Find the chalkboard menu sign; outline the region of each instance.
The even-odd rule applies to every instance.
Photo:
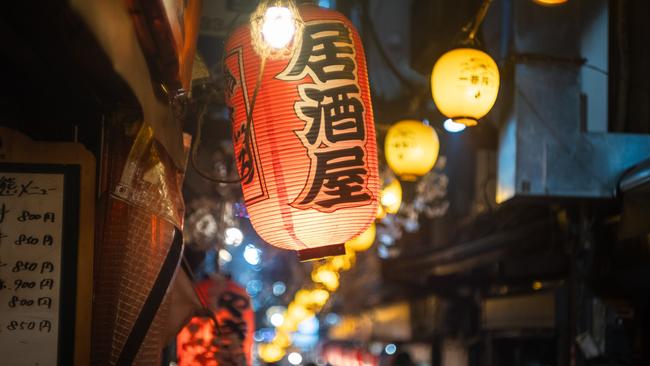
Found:
[[[79,336],[89,337],[89,322],[90,286],[92,278],[91,266],[85,263],[81,266],[83,271],[79,271],[80,260],[93,262],[87,255],[92,252],[92,235],[80,253],[80,234],[88,240],[87,230],[80,230],[82,184],[82,164],[58,163],[35,163],[15,150],[10,152],[11,160],[7,156],[6,129],[0,129],[0,138],[5,154],[0,150],[0,350],[1,364],[20,366],[77,365],[85,364],[87,350],[79,347],[89,348],[87,342],[78,343]],[[87,168],[95,168],[86,166],[83,174],[88,174]],[[56,144],[60,147],[73,144]],[[80,158],[71,156],[72,161]],[[61,151],[49,157],[60,155]]]

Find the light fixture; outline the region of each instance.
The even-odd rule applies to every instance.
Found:
[[[298,326],[298,332],[304,335],[313,335],[317,334],[320,328],[319,321],[315,316],[312,316],[300,322]]]
[[[377,151],[371,97],[362,42],[352,23],[340,13],[310,5],[297,7],[290,0],[263,0],[251,18],[250,24],[235,30],[226,42],[224,59],[225,101],[232,110],[233,142],[237,166],[247,211],[254,229],[265,242],[280,248],[297,251],[301,261],[343,254],[344,244],[372,222],[376,213],[379,189]],[[294,38],[282,49],[273,48],[285,44],[291,29],[287,8],[295,20]],[[324,98],[318,107],[312,103],[317,97],[304,91],[318,90]],[[316,125],[322,133],[313,134]],[[321,110],[333,112],[326,116]]]
[[[397,179],[393,179],[389,182],[383,187],[380,193],[380,203],[385,213],[390,214],[396,214],[399,210],[402,200],[402,188],[400,183]]]
[[[408,181],[415,181],[418,176],[424,175],[430,171],[436,163],[440,148],[438,136],[434,129],[430,126],[422,122],[414,120],[403,120],[391,126],[388,131],[385,140],[385,154],[386,160],[391,170],[403,180]]]
[[[452,119],[448,119],[443,123],[443,128],[444,126],[445,130],[451,133],[456,133],[461,132],[466,129],[467,126],[465,124],[454,122],[454,120]]]
[[[284,321],[284,315],[281,313],[275,313],[269,318],[269,322],[275,327],[278,327],[282,325]]]
[[[555,6],[563,4],[567,2],[569,0],[532,0],[536,3],[545,6]]]
[[[219,253],[219,259],[226,263],[231,262],[232,260],[232,256],[230,252],[224,249],[220,249],[218,255]]]
[[[339,285],[339,278],[338,274],[327,266],[323,265],[315,269],[312,273],[312,280],[317,283],[324,285],[328,290],[333,291],[337,289]]]
[[[348,244],[346,244],[346,254],[329,258],[328,260],[328,264],[331,269],[335,271],[346,271],[350,269],[354,263],[355,259],[354,249],[353,251]]]
[[[332,326],[337,325],[341,320],[341,318],[338,314],[334,313],[328,313],[325,317],[325,321],[328,325]]]
[[[386,354],[391,355],[395,354],[397,350],[397,346],[396,345],[391,343],[391,344],[386,345],[384,349],[386,353]]]
[[[260,344],[259,347],[258,353],[260,357],[263,361],[268,363],[277,362],[281,360],[285,356],[285,352],[283,348],[273,344]]]
[[[287,357],[288,362],[293,365],[296,366],[301,364],[303,359],[303,358],[299,353],[295,352],[291,352]]]
[[[311,311],[307,309],[304,305],[296,303],[292,303],[288,306],[286,318],[295,321],[296,325],[300,322],[314,315]]]
[[[431,83],[433,98],[437,107],[441,113],[456,122],[468,126],[477,125],[479,120],[489,112],[496,101],[499,89],[499,70],[494,60],[486,53],[477,49],[464,47],[451,50],[438,59],[434,66],[431,79]]]
[[[294,296],[294,301],[297,303],[307,307],[311,305],[312,300],[311,297],[311,293],[310,291],[305,289],[300,289],[302,290],[297,291],[295,295]]]
[[[250,280],[246,285],[246,292],[247,292],[249,296],[254,297],[258,295],[261,291],[263,287],[263,283],[259,280]]]
[[[272,288],[273,295],[278,296],[280,296],[284,294],[286,290],[286,285],[285,283],[281,281],[276,281],[278,282],[273,283]]]
[[[286,332],[278,330],[276,333],[275,337],[273,338],[272,343],[276,345],[285,349],[291,345],[291,336]]]
[[[287,59],[292,55],[296,45],[300,44],[304,25],[300,14],[293,0],[261,0],[256,9],[251,15],[249,24],[250,42],[255,52],[262,58],[279,59]]]
[[[431,76],[431,88],[434,101],[438,109],[441,113],[455,122],[469,126],[473,126],[492,109],[497,97],[500,83],[499,71],[495,61],[486,53],[478,49],[479,41],[475,38],[479,28],[482,23],[493,0],[484,0],[476,16],[463,30],[466,34],[466,38],[461,42],[461,46],[445,53],[435,63]]]
[[[329,292],[325,290],[321,289],[316,289],[311,291],[311,299],[312,303],[322,307],[326,304],[330,296]]]
[[[273,323],[272,318],[277,314],[281,315],[282,317],[282,322],[279,323],[281,323],[284,321],[284,317],[287,310],[286,307],[277,305],[276,306],[272,306],[267,309],[265,314],[267,319],[270,323]],[[278,327],[282,324],[273,326]],[[278,319],[275,320],[278,321]]]
[[[264,41],[275,49],[281,49],[286,47],[293,39],[296,29],[294,17],[289,8],[272,6],[266,9],[261,30]]]
[[[229,245],[235,246],[239,246],[242,243],[243,239],[243,234],[241,230],[239,228],[235,227],[230,227],[225,230],[224,240],[224,244]]]
[[[252,265],[258,265],[261,261],[261,251],[256,247],[252,244],[247,244],[244,250],[243,256],[246,262]]]

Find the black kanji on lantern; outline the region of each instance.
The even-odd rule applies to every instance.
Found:
[[[319,149],[315,152],[316,158],[316,165],[314,175],[308,190],[304,190],[294,203],[294,208],[309,207],[314,203],[326,209],[330,209],[339,205],[348,205],[357,202],[365,202],[371,198],[365,187],[365,177],[367,173],[363,159],[365,154],[361,147],[356,146],[351,148],[326,150],[327,149]]]
[[[373,198],[367,187],[367,167],[365,146],[366,134],[364,119],[365,110],[355,72],[356,68],[355,52],[350,30],[340,21],[317,21],[306,23],[302,43],[287,67],[277,78],[283,80],[292,81],[303,80],[309,75],[314,83],[299,85],[298,89],[301,100],[295,103],[294,108],[297,114],[305,123],[304,128],[295,132],[304,145],[311,160],[309,175],[304,189],[290,205],[300,209],[314,209],[325,212],[331,212],[344,207],[353,207],[366,204]]]
[[[314,22],[306,24],[300,49],[295,55],[288,67],[278,78],[285,80],[302,80],[307,73],[311,73],[313,78],[323,83],[333,80],[355,80],[354,71],[356,67],[354,56],[354,49],[349,29],[342,22],[323,21],[325,22]]]
[[[307,122],[304,132],[307,142],[311,145],[319,145],[325,141],[318,141],[322,131],[328,145],[342,141],[365,140],[365,129],[363,117],[364,108],[358,96],[360,91],[356,85],[351,84],[322,90],[318,88],[305,88],[304,92],[309,102],[303,103],[297,103],[300,109],[299,114],[304,115]]]

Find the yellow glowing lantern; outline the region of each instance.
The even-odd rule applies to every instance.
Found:
[[[431,78],[432,95],[435,103],[441,113],[456,122],[469,126],[477,125],[479,119],[486,115],[491,109],[495,102],[498,94],[500,81],[498,68],[495,62],[488,54],[477,49],[469,48],[458,48],[446,53],[438,60],[434,66]]]
[[[321,289],[316,289],[311,292],[311,294],[312,302],[318,306],[322,307],[326,304],[329,299],[330,295],[328,291]]]
[[[306,306],[309,306],[311,302],[311,295],[310,291],[303,289],[302,289],[297,292],[296,293],[294,297],[296,303],[299,304]]]
[[[362,252],[370,248],[374,242],[376,234],[376,227],[374,221],[370,227],[358,236],[349,241],[345,245],[347,250],[355,252]],[[401,200],[401,187],[400,189],[400,202]]]
[[[438,157],[440,146],[438,137],[434,129],[430,126],[419,121],[411,120],[405,120],[397,123],[388,130],[385,141],[385,153],[387,162],[392,171],[406,181],[413,181],[419,176],[425,175],[432,169],[436,162]]]
[[[295,331],[297,330],[299,321],[295,319],[291,318],[289,318],[288,314],[285,314],[285,318],[283,323],[278,327],[277,326],[277,331],[286,333],[290,333]]]
[[[277,345],[273,344],[260,344],[258,354],[262,360],[268,363],[281,361],[285,354],[285,350],[281,347]]]
[[[328,267],[334,271],[346,271],[350,269],[354,263],[355,257],[354,251],[348,248],[345,255],[338,256],[334,257],[330,257],[328,260]]]
[[[395,214],[398,212],[401,205],[402,197],[402,189],[401,185],[397,179],[394,179],[382,189],[380,193],[380,204],[383,208],[386,213],[391,214]]]
[[[533,0],[535,3],[546,6],[551,6],[560,5],[565,3],[569,0]]]
[[[285,332],[278,331],[273,339],[271,343],[280,347],[285,348],[289,347],[291,344],[291,338],[289,334]]]
[[[337,289],[339,285],[339,278],[338,274],[327,266],[322,266],[312,271],[312,281],[323,284],[328,290],[333,291]]]
[[[313,312],[309,311],[304,305],[296,303],[291,303],[288,308],[287,313],[287,318],[290,320],[299,322],[310,317],[314,315]]]

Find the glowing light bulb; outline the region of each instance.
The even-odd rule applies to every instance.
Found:
[[[302,304],[293,303],[289,305],[286,318],[297,321],[296,325],[301,321],[312,316],[313,316],[313,312],[306,309]]]
[[[319,306],[324,306],[327,302],[330,296],[329,292],[325,290],[321,289],[316,289],[311,292],[311,298],[312,302]]]
[[[465,130],[467,126],[465,124],[459,123],[456,122],[451,119],[448,119],[444,122],[443,127],[444,127],[446,131],[453,133],[461,132],[461,131]]]
[[[240,229],[239,229],[235,227],[230,227],[225,230],[224,241],[226,245],[238,246],[242,243],[243,239],[243,234]]]
[[[307,306],[311,305],[311,292],[307,290],[303,289],[300,289],[294,296],[295,302],[299,304]]]
[[[294,18],[289,8],[285,7],[269,7],[265,12],[262,28],[262,33],[264,41],[273,48],[280,49],[287,47],[293,38],[296,31]]]
[[[397,352],[397,347],[396,345],[391,343],[385,346],[385,350],[386,354],[391,355],[395,354],[396,350]]]
[[[296,366],[302,363],[303,358],[302,357],[299,353],[295,352],[293,352],[288,355],[287,359],[292,365],[296,365]]]
[[[397,179],[393,179],[391,183],[387,185],[381,190],[380,195],[380,202],[382,206],[386,213],[392,214],[396,214],[398,212],[401,205],[402,197],[402,189],[401,185]]]
[[[284,282],[278,281],[273,284],[272,289],[273,295],[278,296],[280,296],[284,294],[286,290],[286,286]]]
[[[258,265],[261,261],[261,251],[256,247],[252,244],[248,244],[245,248],[243,255],[246,262],[252,265]]]
[[[222,250],[219,250],[219,257],[222,261],[227,263],[231,261],[232,261],[232,257],[231,253],[224,249],[220,249]]]
[[[267,363],[280,361],[284,356],[285,352],[282,348],[276,345],[272,344],[263,344],[259,347],[258,351],[260,358]]]
[[[278,327],[282,325],[284,322],[284,315],[281,313],[275,313],[269,318],[270,322],[274,327]]]
[[[328,290],[333,291],[337,289],[339,285],[339,277],[337,273],[323,266],[319,268],[312,273],[312,281],[323,284]]]

